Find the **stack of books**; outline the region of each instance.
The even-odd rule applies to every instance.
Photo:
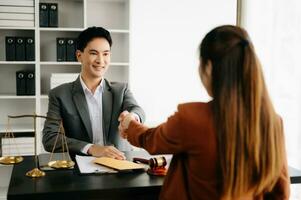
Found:
[[[52,89],[64,83],[67,83],[75,81],[78,78],[79,74],[80,73],[52,73],[50,79],[50,88]]]
[[[2,138],[1,142],[2,152],[2,156],[10,156],[29,155],[34,155],[34,138],[32,137],[17,137],[13,138]]]
[[[35,22],[34,13],[34,0],[0,0],[0,27],[34,27]]]

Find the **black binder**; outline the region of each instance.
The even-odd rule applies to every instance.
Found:
[[[25,43],[24,38],[20,37],[16,37],[16,61],[25,61]]]
[[[64,38],[57,38],[57,60],[58,62],[65,61],[66,61],[66,43]]]
[[[35,59],[35,51],[34,38],[32,37],[27,37],[29,38],[25,38],[25,53],[26,61],[34,61]]]
[[[50,3],[49,5],[48,3],[49,13],[49,18],[47,19],[49,19],[48,23],[49,21],[49,27],[58,27],[58,4],[56,3]]]
[[[17,71],[16,74],[16,91],[17,95],[26,95],[26,82],[25,71]]]
[[[48,11],[49,13],[48,8],[48,4],[46,3],[40,3],[39,6],[39,19],[40,27],[48,27],[48,14],[49,16]]]
[[[34,71],[29,71],[25,73],[26,77],[26,94],[29,95],[35,95],[35,75]]]
[[[15,59],[15,37],[13,37],[7,36],[5,40],[6,50],[6,60],[9,61],[15,61],[16,57]]]
[[[75,50],[76,52],[76,39],[72,38],[66,38],[66,60],[69,61],[76,61]]]

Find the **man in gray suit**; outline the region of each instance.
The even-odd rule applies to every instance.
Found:
[[[130,150],[131,147],[127,141],[121,138],[118,133],[118,117],[127,112],[133,113],[136,117],[137,121],[144,122],[145,118],[144,111],[139,107],[127,85],[123,83],[112,83],[104,79],[104,75],[109,68],[111,53],[112,40],[109,32],[101,27],[90,27],[79,34],[77,41],[77,50],[76,55],[79,62],[81,62],[81,72],[79,77],[73,82],[64,84],[52,89],[49,93],[49,104],[47,116],[53,118],[62,119],[66,135],[67,143],[71,154],[84,154],[98,157],[105,156],[120,159],[125,159],[124,154],[120,151]],[[59,121],[46,120],[44,125],[43,134],[43,143],[45,150],[52,151],[59,127]],[[55,151],[61,151],[62,147],[61,142],[57,142]]]

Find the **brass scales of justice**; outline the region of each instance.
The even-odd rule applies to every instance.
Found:
[[[41,177],[45,176],[45,172],[41,171],[38,167],[37,146],[37,140],[36,119],[38,118],[42,118],[55,121],[59,121],[60,124],[58,129],[57,134],[53,148],[49,159],[48,166],[55,169],[68,169],[73,167],[75,163],[71,160],[67,143],[66,138],[65,132],[63,126],[62,120],[44,116],[34,114],[32,115],[19,115],[15,116],[9,115],[8,118],[7,126],[6,131],[4,138],[8,138],[14,139],[14,135],[11,128],[10,121],[11,118],[33,118],[34,130],[34,154],[35,168],[31,170],[26,173],[26,176],[34,178]],[[19,163],[23,161],[23,157],[21,156],[17,156],[7,155],[9,156],[4,156],[0,157],[0,164],[6,164],[6,165]],[[62,160],[52,160],[53,154],[60,135],[61,135],[62,155]],[[17,146],[16,144],[16,148],[18,148]],[[65,155],[67,152],[67,156]]]

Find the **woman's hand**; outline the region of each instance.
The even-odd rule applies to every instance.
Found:
[[[131,113],[130,113],[127,111],[123,111],[120,115],[118,119],[119,123],[120,122],[118,127],[119,131],[120,134],[122,138],[127,139],[127,135],[126,130],[128,129],[129,125],[132,120],[137,120],[135,116]]]

